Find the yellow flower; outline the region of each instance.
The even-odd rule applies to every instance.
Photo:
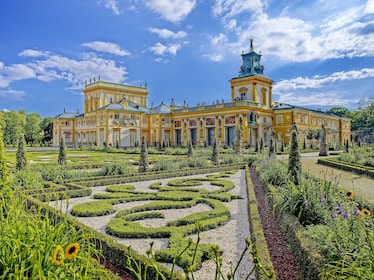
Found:
[[[354,193],[353,190],[351,190],[347,192],[346,195],[347,198],[350,199],[354,197]]]
[[[61,245],[58,245],[55,249],[53,253],[52,259],[55,265],[58,266],[62,265],[64,261],[64,260],[59,253],[64,251],[63,250],[63,249]]]
[[[368,216],[372,215],[371,214],[370,210],[366,209],[363,209],[362,212],[364,215]]]
[[[65,257],[68,259],[73,259],[76,255],[80,249],[80,245],[77,243],[73,243],[69,245],[66,250]]]

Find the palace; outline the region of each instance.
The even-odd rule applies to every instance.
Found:
[[[290,131],[293,124],[297,125],[300,141],[306,141],[308,129],[320,129],[323,124],[327,131],[326,142],[330,145],[343,145],[346,140],[350,141],[351,120],[313,110],[272,101],[272,87],[273,81],[264,75],[264,67],[260,64],[261,54],[255,52],[251,38],[249,51],[241,53],[242,61],[238,75],[230,80],[231,88],[231,100],[227,102],[218,100],[209,106],[204,103],[189,108],[186,104],[179,106],[172,100],[170,105],[162,103],[155,107],[147,107],[148,92],[147,85],[138,87],[101,81],[100,79],[85,84],[83,91],[84,95],[84,113],[64,112],[54,118],[53,123],[53,145],[58,146],[62,136],[68,147],[79,147],[83,145],[89,145],[121,147],[132,147],[141,142],[143,135],[151,145],[164,144],[174,146],[186,146],[190,139],[195,146],[211,146],[215,138],[220,147],[229,147],[234,145],[235,129],[241,129],[241,146],[254,146],[261,138],[267,146],[272,135],[280,145],[280,142],[288,144],[290,140]]]

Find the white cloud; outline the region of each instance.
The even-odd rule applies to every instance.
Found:
[[[24,57],[35,57],[48,56],[49,54],[48,52],[36,50],[30,49],[26,49],[28,50],[25,50],[20,53],[19,52],[19,56]]]
[[[149,28],[150,32],[153,33],[157,34],[160,38],[173,38],[178,39],[183,38],[187,36],[187,33],[184,31],[172,32],[171,30],[165,29],[153,28]]]
[[[26,65],[20,64],[13,64],[9,66],[5,66],[4,63],[0,62],[0,88],[4,88],[8,87],[11,83],[15,81],[33,78],[37,77],[36,76],[36,74],[32,68]]]
[[[120,11],[118,5],[118,1],[116,0],[102,0],[97,3],[102,4],[103,4],[105,8],[112,10],[115,15],[119,15],[120,13]]]
[[[233,55],[237,56],[245,45],[248,49],[250,37],[254,39],[256,51],[261,50],[265,57],[275,56],[279,61],[291,62],[302,62],[314,60],[323,60],[335,58],[348,58],[368,56],[374,56],[374,34],[371,30],[374,25],[374,20],[369,17],[365,17],[364,10],[364,6],[355,6],[357,7],[337,10],[332,14],[321,13],[320,17],[314,21],[288,16],[284,13],[277,17],[270,17],[268,14],[260,12],[249,14],[246,20],[239,20],[235,18],[228,20],[223,20],[222,24],[225,29],[211,41],[210,50],[206,47],[209,53],[213,53],[221,55],[225,58]],[[223,8],[216,11],[224,15],[225,7],[230,7],[235,4],[230,1],[217,0],[216,5]],[[220,44],[218,49],[217,46],[218,40]],[[228,40],[219,40],[225,38]]]
[[[92,41],[94,42],[89,42],[82,44],[84,46],[100,52],[104,52],[120,56],[127,56],[131,54],[130,52],[122,48],[116,44],[108,42],[96,41]]]
[[[179,44],[171,44],[165,45],[159,42],[149,48],[153,54],[157,55],[161,55],[159,56],[165,55],[168,53],[174,56],[175,56],[177,51],[181,48],[181,45]]]
[[[305,77],[298,77],[294,79],[288,80],[284,80],[279,82],[274,85],[274,90],[280,92],[285,92],[295,90],[303,89],[320,88],[328,84],[339,82],[339,81],[352,80],[371,78],[374,78],[374,68],[366,68],[359,70],[345,71],[332,73],[330,76],[315,76],[311,78]]]
[[[89,54],[85,54],[82,60],[77,60],[55,54],[51,54],[40,57],[34,57],[33,61],[22,64],[14,64],[6,66],[0,61],[0,88],[5,88],[15,81],[34,78],[38,80],[47,82],[55,80],[66,80],[70,85],[70,89],[77,90],[81,89],[85,80],[95,76],[100,75],[103,80],[120,83],[125,81],[127,72],[125,67],[117,66],[115,60],[109,60],[97,57],[94,53]],[[22,54],[33,53],[25,49]],[[46,54],[50,52],[42,52]]]
[[[374,0],[368,0],[365,8],[365,12],[366,14],[370,14],[374,13]]]
[[[263,5],[261,0],[254,0],[250,1],[246,0],[216,0],[212,8],[213,15],[216,16],[223,16],[224,19],[233,17],[239,14],[244,13],[249,11],[254,12],[258,12],[262,11],[262,9]]]
[[[10,89],[6,90],[0,90],[0,98],[8,99],[13,100],[22,100],[23,98],[26,94],[24,91],[21,91]],[[3,111],[8,111],[5,109],[3,109]]]
[[[144,0],[146,6],[154,12],[160,14],[162,18],[168,21],[176,23],[181,21],[192,11],[196,4],[196,0]]]

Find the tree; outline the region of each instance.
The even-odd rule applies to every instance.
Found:
[[[190,139],[188,142],[188,148],[187,157],[190,158],[193,156],[193,149],[192,142]]]
[[[146,172],[148,169],[148,157],[147,144],[145,139],[145,135],[144,137],[143,135],[142,140],[140,154],[139,163],[139,167],[138,171],[141,172]]]
[[[288,173],[291,181],[296,185],[300,184],[301,168],[301,164],[299,146],[297,136],[297,131],[292,129],[291,133],[291,137],[290,150],[288,162]]]
[[[258,153],[259,151],[259,146],[258,141],[256,138],[255,147],[255,153]]]
[[[274,146],[273,142],[274,142],[273,138],[270,139],[269,150],[269,157],[272,157],[274,154]]]
[[[215,138],[213,141],[213,142],[212,158],[211,159],[213,163],[213,164],[217,165],[219,162],[219,153],[217,145],[217,142]]]
[[[282,139],[280,151],[283,152],[285,151],[285,147],[284,140]]]
[[[6,164],[5,151],[4,145],[2,132],[0,130],[0,190],[6,187],[9,187],[11,181],[8,169]]]
[[[46,143],[51,143],[53,138],[53,122],[51,117],[44,117],[46,118],[42,118],[40,124],[40,129],[42,132],[43,136],[41,140],[43,144]]]
[[[348,153],[349,153],[349,143],[348,138],[345,142],[345,152]]]
[[[325,111],[325,113],[330,114],[341,117],[345,117],[349,118],[351,113],[350,110],[344,107],[340,106],[332,106],[330,109]]]
[[[25,137],[21,134],[19,138],[17,151],[16,154],[16,170],[18,171],[27,169],[27,163],[26,150]]]
[[[306,137],[310,142],[310,148],[313,149],[313,144],[311,140],[313,140],[314,136],[314,130],[310,128],[309,128],[306,133]]]
[[[66,145],[63,137],[61,137],[60,140],[60,145],[58,159],[58,163],[61,165],[66,165]]]
[[[262,136],[260,139],[260,153],[263,153],[264,149],[264,142]]]
[[[26,142],[32,146],[34,144],[41,141],[42,137],[43,137],[42,132],[40,125],[41,121],[39,115],[35,113],[31,113],[26,116],[25,132],[25,138]]]
[[[20,135],[20,134],[24,133],[24,129],[26,122],[26,112],[21,110],[17,112],[15,111],[11,111],[6,113],[4,132],[4,144],[7,145],[11,145],[15,146],[17,142]]]

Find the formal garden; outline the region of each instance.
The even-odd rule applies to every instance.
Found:
[[[149,147],[144,141],[139,147],[128,149],[85,147],[78,149],[66,149],[62,140],[59,150],[27,151],[24,139],[20,137],[16,151],[6,151],[0,136],[1,235],[0,268],[2,279],[252,279],[280,279],[268,246],[259,214],[263,209],[257,205],[250,169],[256,173],[266,194],[266,199],[300,268],[300,279],[374,279],[374,232],[372,214],[374,206],[355,194],[354,189],[341,189],[338,180],[316,178],[303,172],[301,161],[301,146],[294,132],[290,146],[284,147],[271,147],[242,148],[240,154],[229,148],[225,149],[214,146],[209,148],[187,147]],[[372,176],[374,147],[346,145],[339,150],[336,156],[321,158],[321,163],[355,172],[362,169],[361,176]],[[237,258],[231,259],[225,255],[225,246],[231,242],[236,231],[226,233],[226,238],[214,238],[218,231],[234,221],[244,211],[249,224],[236,224],[248,230],[235,243]],[[209,261],[213,264],[203,278],[198,274]],[[132,239],[144,242],[142,251],[131,245]],[[276,160],[276,153],[289,155],[287,162]],[[96,228],[90,227],[90,222],[106,220]],[[244,202],[235,212],[231,206]],[[203,239],[212,232],[212,237]]]

